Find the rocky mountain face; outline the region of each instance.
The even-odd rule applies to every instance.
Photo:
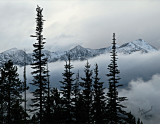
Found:
[[[67,51],[57,52],[53,52],[46,50],[43,51],[43,52],[48,59],[49,62],[63,61],[67,59],[67,54],[69,53],[71,57],[72,60],[84,60],[95,57],[99,55],[109,53],[111,50],[111,46],[106,48],[95,49],[85,48],[79,45],[75,47],[74,48]],[[22,66],[24,65],[24,56],[26,56],[26,63],[27,65],[31,64],[33,60],[32,53],[26,53],[26,52],[22,50],[18,50],[17,48],[13,48],[13,49],[8,50],[1,53],[0,54],[0,66],[1,66],[6,62],[9,60],[12,60],[14,64]],[[132,42],[126,43],[120,46],[117,46],[117,52],[125,54],[131,54],[131,53],[139,51],[143,53],[154,52],[158,50],[145,41],[141,39],[139,39]]]

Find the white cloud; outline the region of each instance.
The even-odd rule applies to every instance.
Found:
[[[121,88],[120,91],[120,95],[123,96],[127,96],[129,100],[124,103],[125,104],[128,106],[127,110],[131,110],[134,115],[141,118],[144,122],[146,124],[157,124],[160,120],[159,116],[160,112],[160,108],[159,106],[160,102],[159,98],[160,90],[160,65],[159,63],[160,59],[159,54],[160,56],[160,50],[159,52],[155,52],[146,54],[142,54],[138,52],[133,54],[128,55],[118,54],[118,67],[120,70],[120,76],[121,78],[120,83],[125,85],[125,87]],[[101,78],[102,79],[100,80],[105,82],[105,87],[109,86],[108,85],[107,77],[105,76],[108,72],[107,67],[110,62],[110,58],[109,54],[105,54],[107,55],[102,55],[88,60],[93,70],[95,63],[98,63],[99,67],[99,74]],[[60,83],[58,82],[62,80],[62,74],[64,71],[64,66],[65,62],[64,61],[58,62],[52,63],[49,64],[50,75],[51,85],[60,88]],[[79,69],[80,75],[80,77],[83,77],[83,72],[86,61],[73,61],[72,60],[73,70],[76,74]],[[144,111],[148,111],[151,107],[152,105],[152,111],[147,114],[152,116],[153,117],[147,120],[143,118],[145,116],[141,116],[139,112],[138,114],[138,109],[144,109]],[[31,72],[32,70],[29,65],[28,67],[27,65],[27,80],[29,84],[32,80]],[[21,66],[18,70],[21,78],[22,78],[23,74],[23,69]],[[32,91],[32,89],[34,88],[30,87]]]
[[[0,34],[1,40],[1,45],[0,50],[3,51],[12,47],[24,48],[28,49],[32,49],[32,45],[35,40],[29,37],[32,34],[34,34],[35,28],[35,19],[36,13],[35,9],[37,4],[44,8],[43,14],[46,21],[44,24],[44,35],[47,39],[46,46],[53,46],[54,51],[59,49],[69,48],[71,44],[80,44],[86,47],[97,48],[106,46],[110,45],[110,43],[112,36],[111,36],[114,31],[117,34],[118,44],[120,44],[141,38],[145,40],[158,47],[160,47],[159,40],[160,40],[158,30],[159,32],[160,27],[158,24],[160,21],[160,17],[156,15],[160,15],[159,1],[155,0],[156,1],[145,0],[147,1],[137,1],[139,0],[131,1],[122,0],[120,1],[103,0],[97,1],[83,1],[79,0],[73,1],[72,0],[68,1],[54,1],[44,1],[40,0],[36,1],[29,1],[25,0],[21,1],[18,0],[13,2],[7,1],[0,1],[0,10],[1,22],[0,26],[1,28]],[[68,36],[73,36],[73,38],[54,39],[63,34]],[[56,46],[53,45],[58,45],[58,49]]]
[[[160,92],[160,75],[154,75],[151,80],[147,81],[143,81],[142,79],[138,79],[129,83],[129,88],[128,90],[124,89],[120,91],[120,95],[122,96],[126,96],[128,99],[129,100],[124,103],[128,106],[127,110],[131,111],[136,117],[140,117],[143,121],[143,123],[148,124],[158,124],[160,120],[160,116],[159,118],[160,112],[160,98],[159,100]],[[141,111],[143,108],[144,112],[145,112],[151,109],[151,105],[152,106],[152,110],[146,114],[141,114],[139,111],[139,107]],[[145,116],[146,115],[146,118]]]

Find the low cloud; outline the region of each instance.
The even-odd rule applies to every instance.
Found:
[[[128,55],[120,54],[118,54],[118,67],[121,73],[120,72],[120,76],[121,78],[120,83],[124,85],[120,90],[120,92],[119,92],[121,96],[127,96],[128,100],[123,104],[126,104],[128,108],[127,109],[128,111],[132,110],[130,111],[136,116],[141,118],[145,124],[158,124],[160,120],[160,117],[158,117],[160,113],[160,108],[159,106],[160,102],[159,98],[160,90],[160,65],[159,63],[160,59],[159,54],[160,56],[160,51],[156,52],[150,53],[147,54],[143,54],[138,52]],[[88,60],[91,65],[91,69],[93,69],[96,62],[99,66],[99,75],[101,79],[101,81],[104,81],[104,86],[108,88],[108,80],[106,76],[108,72],[108,71],[107,67],[110,62],[110,54],[105,54]],[[60,84],[59,81],[61,81],[63,77],[62,78],[62,74],[64,71],[64,66],[65,62],[63,61],[57,61],[57,62],[49,64],[50,76],[50,81],[52,86],[55,87],[60,88]],[[80,78],[84,76],[83,72],[86,61],[73,61],[71,62],[74,68],[71,70],[76,74],[79,69],[80,74]],[[27,66],[27,79],[28,83],[32,83],[32,77],[31,73],[33,70],[29,67],[31,66]],[[139,108],[145,112],[151,109],[151,105],[152,106],[152,110],[146,114],[147,117],[139,112]],[[19,67],[18,71],[19,71],[20,76],[23,80],[23,67]],[[34,86],[30,86],[30,90],[33,90]],[[74,74],[73,79],[75,76]]]
[[[144,54],[137,52],[129,55],[119,54],[118,55],[118,68],[120,71],[120,76],[121,78],[120,83],[124,85],[124,87],[127,87],[129,82],[133,80],[138,80],[136,79],[140,78],[145,81],[151,80],[152,76],[156,74],[160,74],[160,65],[159,63],[160,59],[159,54],[160,56],[160,51],[159,51],[157,52],[156,52]],[[95,64],[97,63],[99,66],[99,73],[101,80],[105,82],[105,87],[109,86],[108,85],[108,83],[106,75],[108,73],[108,69],[107,68],[110,63],[110,54],[104,54],[97,57],[89,59],[88,61],[91,65],[91,69],[93,70]],[[59,81],[62,80],[62,74],[64,71],[64,66],[65,62],[63,61],[56,61],[58,62],[50,63],[49,66],[50,74],[50,78],[52,86],[59,87],[60,84]],[[84,69],[87,60],[85,61],[72,61],[71,64],[72,64],[74,68],[72,69],[74,73],[80,72],[80,75],[82,78]],[[30,66],[27,66],[28,83],[32,81],[32,77],[31,74],[32,70]],[[21,78],[23,78],[23,67],[19,67],[19,71],[18,69]]]
[[[136,117],[140,117],[143,121],[144,124],[158,124],[160,121],[160,101],[159,97],[160,91],[160,75],[156,75],[152,76],[151,80],[147,81],[141,80],[143,79],[138,79],[134,81],[132,80],[129,84],[129,90],[124,89],[120,91],[120,96],[126,96],[128,99],[129,100],[125,102],[126,107],[127,105],[127,110],[132,112]]]

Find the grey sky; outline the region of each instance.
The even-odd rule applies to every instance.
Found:
[[[44,23],[44,30],[43,35],[47,38],[46,42],[46,47],[54,51],[59,50],[63,50],[68,49],[75,46],[79,44],[85,47],[94,48],[108,47],[111,44],[112,34],[114,31],[116,33],[117,41],[119,45],[128,42],[141,38],[145,40],[160,49],[160,12],[160,0],[37,0],[33,1],[29,0],[17,0],[12,1],[6,0],[1,0],[0,3],[0,28],[1,26],[0,35],[0,41],[1,43],[0,48],[0,52],[14,47],[27,50],[32,49],[32,45],[36,39],[28,37],[32,34],[34,34],[36,24],[35,21],[36,14],[35,9],[37,4],[44,8],[43,14],[46,21]]]

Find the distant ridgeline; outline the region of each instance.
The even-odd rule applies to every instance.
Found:
[[[117,64],[117,51],[122,53],[129,54],[136,51],[140,51],[143,53],[152,52],[157,50],[146,42],[140,39],[123,45],[119,47],[116,44],[115,32],[113,34],[113,38],[112,47],[105,48],[99,49],[93,49],[85,48],[78,46],[68,51],[64,52],[52,52],[45,50],[43,51],[45,43],[43,35],[43,22],[45,21],[42,13],[43,9],[37,5],[36,12],[37,12],[36,21],[36,25],[35,34],[30,36],[36,38],[36,41],[33,45],[34,48],[33,53],[28,54],[27,55],[25,51],[16,49],[15,48],[4,52],[0,54],[1,65],[5,65],[1,67],[0,82],[0,124],[143,124],[138,117],[137,119],[129,112],[125,111],[126,106],[123,105],[122,102],[127,100],[127,97],[119,96],[118,88],[124,85],[118,83],[120,79],[119,75],[120,71]],[[72,72],[73,66],[71,63],[71,59],[74,60],[83,60],[103,54],[107,53],[110,52],[110,63],[108,67],[109,72],[105,75],[108,77],[108,80],[104,82],[100,82],[98,64],[96,64],[94,70],[91,70],[89,62],[86,63],[82,77],[79,77],[79,70],[75,77],[77,78],[74,78],[75,73]],[[66,60],[64,67],[64,71],[62,74],[62,79],[59,83],[61,84],[61,88],[59,90],[55,87],[51,87],[50,82],[50,76],[48,66],[48,60],[49,58],[49,62],[54,62],[58,60]],[[26,64],[31,64],[32,71],[31,74],[33,78],[32,82],[27,81],[26,68]],[[17,71],[18,67],[13,64],[24,66],[23,75],[23,81],[19,80],[19,75]],[[108,84],[108,90],[106,94],[103,85],[107,82]],[[31,93],[30,87],[28,87],[28,83],[35,88]],[[27,100],[28,93],[31,94]],[[28,102],[29,98],[32,101]],[[27,108],[27,103],[29,105]]]
[[[92,58],[102,54],[109,53],[111,52],[111,46],[106,48],[95,49],[85,48],[79,45],[67,51],[56,52],[52,52],[47,50],[43,50],[43,54],[44,53],[46,58],[48,58],[48,61],[51,62],[62,61],[67,59],[66,53],[70,53],[71,59],[74,60],[82,60],[80,61],[86,60],[90,58]],[[25,51],[17,49],[18,48],[12,48],[12,49],[5,51],[1,53],[0,54],[0,66],[1,66],[6,62],[9,60],[12,60],[15,65],[23,66],[24,64],[24,55],[26,58],[26,64],[29,65],[32,63],[33,58],[32,53],[26,53]],[[125,54],[130,54],[138,51],[142,53],[146,53],[153,52],[157,51],[157,49],[145,41],[141,39],[139,39],[132,42],[126,43],[120,46],[116,45],[117,49],[117,52]]]

